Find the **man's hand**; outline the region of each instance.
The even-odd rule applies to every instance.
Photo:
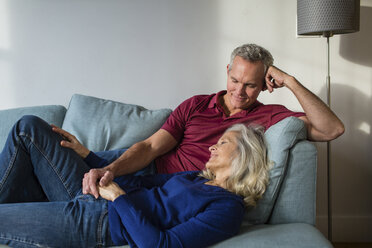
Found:
[[[64,147],[72,149],[81,157],[84,158],[86,158],[90,152],[87,148],[82,145],[75,136],[64,130],[54,125],[50,125],[52,126],[52,130],[62,136],[64,140],[61,141],[61,146]]]
[[[289,83],[291,78],[294,78],[281,70],[274,66],[270,66],[265,76],[265,80],[266,86],[270,93],[272,93],[273,92],[275,88],[280,88],[284,86],[288,86],[287,83]]]
[[[126,192],[118,186],[115,182],[111,182],[106,186],[98,186],[99,195],[103,198],[110,201],[113,201],[118,197],[122,195],[126,194]]]
[[[97,188],[97,184],[101,187],[107,186],[107,185],[113,181],[114,177],[113,173],[111,171],[104,168],[100,168],[102,169],[91,169],[87,174],[86,172],[83,179],[82,186],[83,194],[89,194],[93,195],[96,199],[99,197],[99,192]]]

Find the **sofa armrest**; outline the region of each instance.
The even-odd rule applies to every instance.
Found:
[[[295,144],[289,152],[288,162],[286,175],[283,180],[281,187],[270,218],[268,223],[271,224],[295,223],[297,222],[315,225],[316,207],[316,177],[317,155],[317,151],[314,145],[306,139]]]

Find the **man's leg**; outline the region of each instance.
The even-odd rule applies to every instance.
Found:
[[[107,209],[107,201],[101,199],[97,200],[93,197],[88,195],[81,195],[73,200],[66,202],[21,203],[9,204],[0,204],[0,218],[1,222],[0,229],[0,244],[5,244],[11,247],[104,247],[113,245],[109,233]]]
[[[62,137],[58,134],[52,131],[51,126],[39,118],[34,116],[24,116],[15,124],[10,133],[6,142],[4,149],[0,155],[0,203],[16,202],[37,201],[47,200],[52,201],[67,201],[72,199],[77,195],[81,193],[81,181],[85,173],[89,171],[88,167],[84,162],[73,150],[61,147],[60,144]]]

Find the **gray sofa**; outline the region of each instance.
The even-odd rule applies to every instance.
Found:
[[[269,155],[274,164],[270,177],[270,184],[263,198],[259,202],[257,207],[247,210],[240,233],[235,237],[215,245],[213,247],[286,247],[333,247],[328,241],[315,227],[316,175],[317,156],[315,147],[306,140],[306,131],[303,122],[293,117],[285,119],[268,129],[265,135],[269,146]],[[2,149],[8,133],[14,122],[24,115],[29,114],[37,115],[48,122],[59,126],[74,134],[83,144],[93,151],[99,151],[117,149],[128,147],[134,143],[147,137],[160,128],[170,113],[171,109],[148,110],[140,106],[122,103],[81,95],[73,95],[67,110],[64,106],[52,105],[13,109],[0,111],[0,149]]]

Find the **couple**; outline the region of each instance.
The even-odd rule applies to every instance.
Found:
[[[314,95],[305,88],[294,78],[272,66],[272,57],[268,51],[256,45],[246,44],[234,50],[227,72],[228,77],[227,90],[208,96],[195,96],[182,103],[171,115],[162,128],[148,139],[133,146],[110,165],[81,145],[73,136],[34,117],[24,117],[13,127],[0,158],[0,203],[33,201],[38,203],[0,204],[0,216],[3,224],[0,228],[0,242],[16,247],[36,245],[82,247],[119,245],[128,243],[132,246],[147,247],[205,247],[230,237],[238,232],[244,210],[244,205],[253,205],[262,195],[267,185],[269,165],[262,133],[253,128],[233,124],[240,123],[253,123],[268,127],[288,116],[296,116],[305,122],[310,140],[331,140],[342,134],[343,126],[340,120]],[[266,88],[270,91],[283,86],[288,87],[295,95],[306,113],[294,113],[279,105],[263,105],[256,100],[260,92]],[[129,176],[118,177],[142,168],[156,157],[157,172],[166,173],[181,171],[203,171],[141,177]],[[188,153],[194,156],[184,156]]]

